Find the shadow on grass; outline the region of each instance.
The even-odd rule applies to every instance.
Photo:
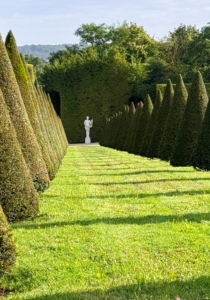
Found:
[[[105,218],[101,218],[86,220],[67,221],[55,222],[37,223],[33,224],[27,223],[15,223],[11,226],[14,228],[35,229],[55,227],[68,226],[73,226],[77,225],[82,226],[88,226],[102,223],[112,225],[127,224],[131,225],[135,224],[136,225],[140,225],[160,223],[171,222],[175,223],[180,222],[193,222],[197,223],[208,222],[210,221],[210,213],[189,213],[191,214],[177,215],[151,215],[140,217],[127,217]]]
[[[141,281],[137,284],[129,285],[119,286],[105,290],[99,289],[92,290],[80,292],[75,292],[59,293],[26,298],[32,300],[150,300],[164,300],[168,299],[175,300],[178,296],[184,300],[199,300],[210,299],[210,278],[206,276],[202,276],[196,279],[192,279],[185,281],[178,280],[170,282],[157,282],[153,283],[149,282]]]
[[[191,173],[191,172],[184,170],[144,170],[140,171],[139,169],[139,171],[120,173],[104,173],[88,174],[88,178],[90,176],[95,176],[93,177],[100,176],[116,176],[133,175],[137,175],[151,173],[189,173],[187,174]],[[78,177],[78,175],[74,175],[70,174],[71,175],[64,175],[66,176],[60,175],[62,177],[67,177],[69,178],[74,177]],[[114,170],[119,170],[119,171],[132,169],[130,168],[117,168]],[[82,174],[84,175],[79,175],[79,177],[87,177],[87,174]],[[103,170],[112,170],[114,169],[107,168],[103,168]],[[86,169],[84,168],[80,168],[84,170]],[[93,171],[98,171],[97,169]],[[104,166],[102,165],[97,165],[100,166]],[[88,170],[90,169],[89,167]],[[177,179],[172,179],[175,180]],[[180,178],[179,180],[181,180]],[[193,173],[193,170],[192,171]],[[209,179],[210,181],[210,178]]]
[[[181,191],[177,190],[173,191],[156,193],[146,193],[126,194],[127,193],[121,194],[114,194],[100,195],[94,194],[96,195],[87,195],[80,197],[78,195],[74,196],[75,195],[66,196],[66,199],[79,199],[84,201],[88,201],[90,199],[94,199],[98,200],[107,199],[107,200],[112,199],[112,200],[119,199],[137,199],[141,200],[141,199],[153,197],[153,198],[164,197],[184,196],[209,195],[210,193],[210,189],[206,190],[202,188],[201,190],[189,190]],[[62,195],[54,195],[50,194],[50,195],[45,194],[44,196],[43,194],[43,199],[46,198],[51,198],[49,199],[55,198],[59,199]],[[70,183],[69,185],[62,186],[66,188],[70,186]]]
[[[141,184],[154,183],[161,182],[178,181],[195,181],[195,182],[199,181],[210,180],[210,178],[200,178],[196,177],[194,178],[175,178],[177,179],[171,178],[163,179],[149,180],[135,181],[131,181],[113,182],[105,182],[107,183],[101,182],[88,182],[89,185],[100,185],[104,186],[115,185],[120,185],[133,184],[133,185],[137,184]],[[68,185],[84,185],[84,182],[80,182],[82,183],[71,183]],[[123,175],[125,174],[121,174],[119,175]],[[97,174],[98,175],[93,175],[95,176],[99,175]],[[110,175],[109,173],[108,175]]]

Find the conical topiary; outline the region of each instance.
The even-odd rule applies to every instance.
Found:
[[[171,82],[169,78],[167,83],[161,107],[159,111],[158,118],[157,117],[156,127],[153,133],[153,134],[148,150],[148,156],[151,158],[158,158],[158,152],[160,143],[165,127],[167,119],[167,117],[171,107],[173,101],[174,93],[173,87]]]
[[[129,114],[129,107],[130,106],[126,105],[121,120],[121,131],[119,137],[119,147],[118,149],[122,151],[123,151],[123,148],[126,141],[127,135],[127,127],[126,127]]]
[[[188,166],[192,164],[192,158],[195,150],[197,146],[198,138],[200,133],[206,110],[208,102],[208,97],[205,86],[203,82],[202,76],[200,72],[197,72],[195,75],[190,89],[186,107],[177,140],[173,149],[170,162],[174,166]]]
[[[1,91],[0,89],[0,184],[0,203],[2,206],[4,212],[10,222],[24,219],[35,215],[39,212],[38,198],[32,179],[30,172],[25,162],[17,137],[15,129],[11,121],[8,110]]]
[[[146,130],[152,113],[153,107],[153,105],[149,95],[147,95],[144,101],[144,103],[141,116],[139,121],[137,125],[136,132],[136,138],[134,144],[134,154],[139,154],[143,141]]]
[[[30,92],[34,101],[36,111],[39,123],[43,137],[44,141],[45,146],[46,145],[48,153],[49,153],[50,161],[51,161],[53,166],[52,173],[50,173],[50,178],[52,179],[55,175],[59,167],[56,154],[48,134],[46,127],[47,126],[44,120],[44,113],[40,105],[38,97],[39,97],[33,80],[34,80],[31,76],[34,72],[31,71],[30,73],[28,71],[28,75],[30,86]],[[32,70],[33,65],[30,69],[31,70]]]
[[[127,120],[126,129],[127,127],[126,139],[123,149],[125,151],[127,151],[129,146],[130,138],[131,134],[132,124],[134,118],[135,112],[136,111],[135,106],[133,102],[132,101],[129,108],[129,112]]]
[[[12,58],[16,56],[13,54],[14,50],[13,51],[13,52],[8,51],[9,55],[11,55],[10,59],[13,65],[13,68],[15,72],[18,83],[20,90],[26,109],[28,115],[33,129],[41,149],[42,154],[46,165],[49,176],[51,180],[55,177],[55,168],[53,162],[50,157],[48,146],[45,140],[44,136],[44,132],[42,131],[41,124],[39,121],[37,100],[33,91],[32,83],[28,71],[25,60],[24,61],[23,55],[20,54],[20,58],[24,67],[25,75],[24,77],[20,76],[18,76],[18,68],[14,66],[18,65],[17,64],[13,62]],[[15,50],[15,46],[11,48]],[[18,57],[18,53],[16,53],[17,58]],[[23,79],[27,78],[27,81]],[[9,37],[8,35],[8,40],[10,40]]]
[[[117,145],[118,133],[120,129],[120,125],[122,112],[120,110],[117,114],[116,127],[114,130],[114,135],[112,139],[112,148],[116,149]]]
[[[139,102],[137,105],[136,110],[131,127],[130,132],[130,134],[131,136],[129,141],[128,144],[127,152],[130,153],[134,153],[135,149],[135,142],[137,131],[138,123],[141,117],[143,106],[143,102]]]
[[[192,164],[194,168],[197,168],[209,171],[210,169],[210,102],[209,100],[205,116],[201,130],[201,132],[198,140],[197,147],[194,153],[192,160]]]
[[[45,163],[43,159],[42,154],[29,120],[22,98],[10,60],[4,44],[0,35],[0,86],[2,90],[4,97],[6,103],[9,110],[10,116],[16,131],[18,140],[20,144],[25,160],[30,170],[33,180],[35,186],[38,191],[43,191],[48,187],[49,183],[49,178],[47,172]]]
[[[146,156],[149,154],[147,154],[151,140],[152,140],[153,132],[156,126],[156,124],[160,108],[161,107],[163,98],[162,95],[161,91],[158,88],[156,99],[154,105],[154,106],[150,120],[145,133],[141,149],[140,150],[140,155],[142,156]]]
[[[183,81],[181,75],[179,75],[175,90],[173,103],[172,104],[167,120],[164,132],[160,143],[158,155],[160,159],[168,161],[169,160],[174,146],[177,138],[177,134],[179,131],[180,124],[181,124],[186,105],[187,101],[188,94]]]
[[[109,146],[109,147],[113,148],[115,143],[116,133],[118,125],[119,119],[119,114],[117,113],[115,115],[114,113],[113,124],[112,134],[111,132],[109,143],[110,143]]]
[[[1,204],[0,206],[0,276],[4,274],[9,272],[15,263],[16,259],[16,250],[14,242],[8,223],[5,215],[2,209]]]

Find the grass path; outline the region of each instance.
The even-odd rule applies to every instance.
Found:
[[[15,290],[6,299],[55,300],[63,299],[78,300],[138,300],[151,299],[164,300],[175,299],[178,295],[183,300],[210,299],[210,172],[197,172],[190,168],[173,168],[167,163],[156,160],[152,160],[102,147],[79,147],[69,147],[59,172],[48,191],[41,195],[41,212],[35,219],[12,225],[18,251],[18,261],[13,273],[0,280],[2,286]]]

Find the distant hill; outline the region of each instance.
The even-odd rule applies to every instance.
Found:
[[[50,54],[50,53],[59,51],[60,50],[64,50],[66,45],[71,46],[70,44],[51,45],[35,45],[31,44],[33,45],[29,45],[19,46],[18,48],[20,53],[24,54],[31,54],[34,56],[41,58],[45,60],[47,60]]]

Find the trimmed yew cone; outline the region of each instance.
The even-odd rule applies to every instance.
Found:
[[[40,147],[38,143],[27,114],[23,101],[16,78],[14,73],[13,68],[4,44],[0,35],[0,86],[2,90],[4,97],[6,103],[9,111],[11,120],[15,128],[17,135],[25,161],[29,168],[32,176],[35,187],[40,192],[44,191],[49,185],[49,179],[45,163],[43,159]]]
[[[31,217],[37,214],[39,210],[38,198],[32,179],[31,175],[22,153],[17,137],[15,129],[11,121],[8,110],[1,91],[0,89],[0,183],[0,203],[6,216],[7,216],[9,222],[26,219],[26,218]]]

